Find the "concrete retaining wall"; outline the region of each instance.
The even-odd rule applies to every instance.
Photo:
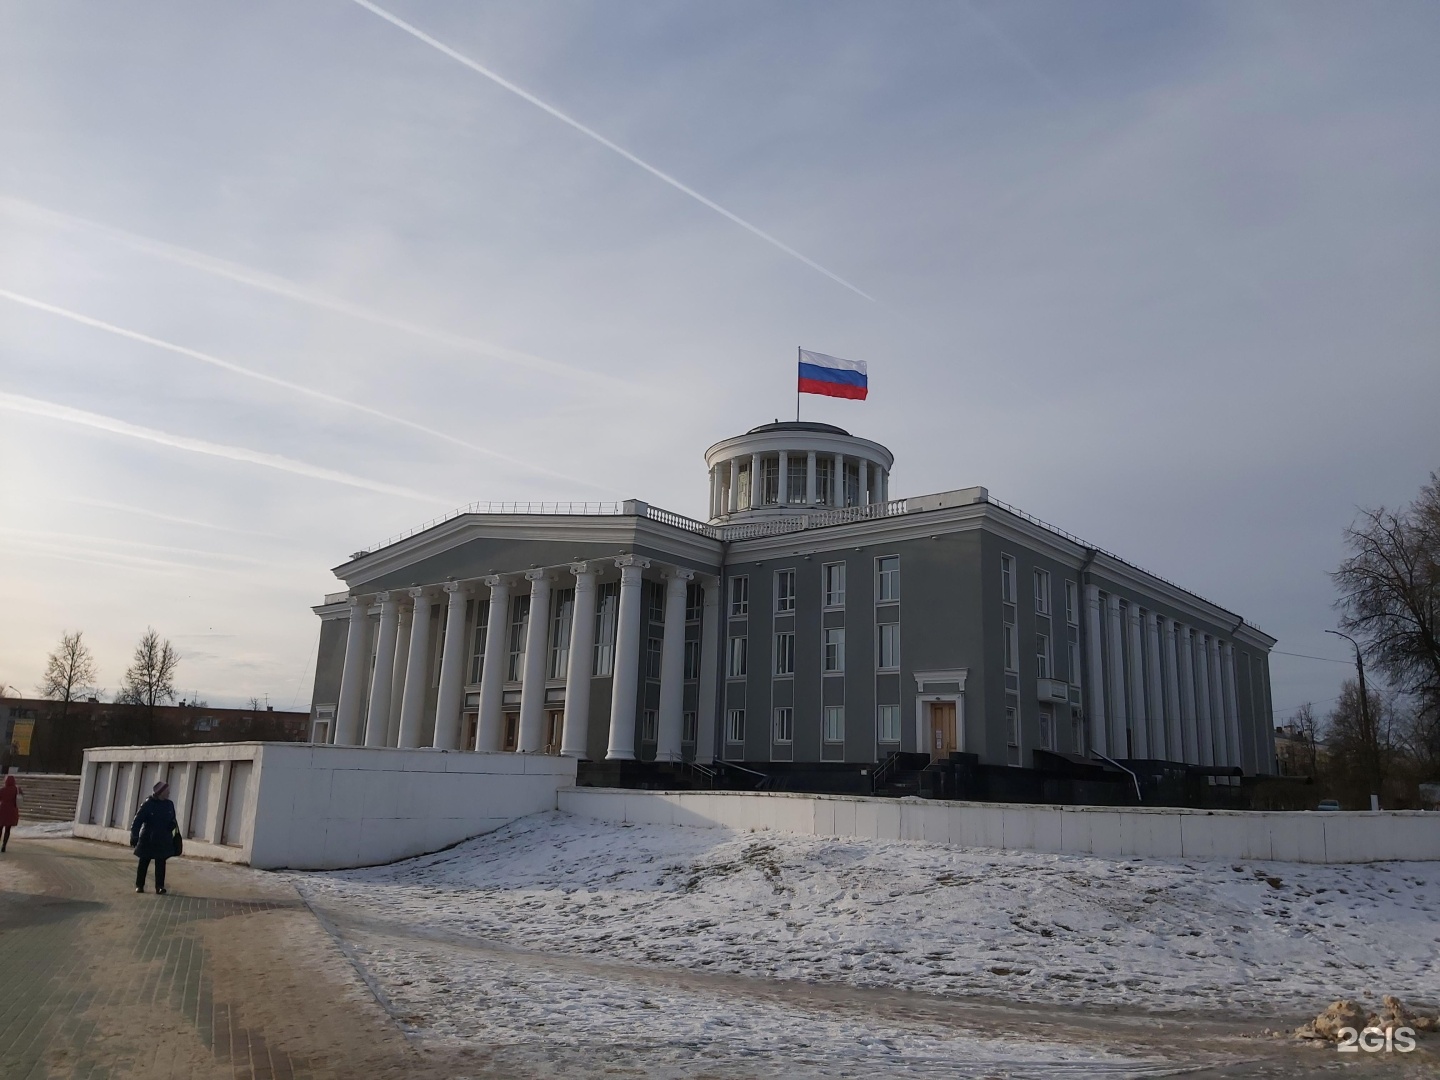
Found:
[[[604,821],[780,831],[790,834],[923,841],[950,846],[1105,856],[1336,863],[1440,859],[1440,814],[1420,811],[1342,812],[1255,812],[980,803],[780,793],[711,792],[661,792],[568,787],[558,792],[561,811]]]
[[[219,743],[181,746],[100,748],[86,751],[74,828],[77,836],[128,844],[130,821],[157,778],[168,780],[189,854],[268,868],[329,869],[377,864],[426,853],[500,827],[523,816],[556,808],[558,789],[575,783],[575,760],[531,754],[457,752],[284,743]]]

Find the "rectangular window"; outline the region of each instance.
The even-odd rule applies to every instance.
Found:
[[[788,676],[794,674],[795,645],[795,634],[791,632],[781,632],[774,635],[774,674],[778,676]]]
[[[900,706],[896,705],[881,705],[878,709],[878,738],[880,742],[892,742],[896,743],[900,742],[901,729]]]
[[[842,743],[844,739],[844,706],[826,706],[823,712],[823,741],[831,743]]]
[[[687,585],[686,600],[686,622],[697,622],[701,620],[703,612],[704,586],[692,582]]]
[[[689,680],[697,680],[700,676],[700,669],[702,660],[701,641],[685,641],[684,652],[684,679]]]
[[[1049,634],[1036,634],[1037,678],[1051,679],[1051,648]]]
[[[816,499],[819,504],[828,506],[834,504],[834,486],[833,457],[818,457],[816,464]]]
[[[774,709],[774,742],[779,743],[790,743],[793,739],[793,709],[789,707],[779,707]]]
[[[1079,643],[1071,640],[1068,644],[1068,661],[1069,665],[1068,680],[1071,685],[1077,686],[1081,685],[1081,664]]]
[[[828,608],[842,608],[845,603],[845,563],[831,563],[823,566],[824,606]]]
[[[1072,752],[1082,754],[1087,752],[1084,730],[1084,723],[1082,711],[1078,708],[1071,708]]]
[[[775,574],[775,612],[780,613],[791,613],[795,611],[795,570],[779,570]]]
[[[666,588],[664,584],[659,582],[646,582],[645,586],[648,593],[648,620],[652,623],[663,624],[665,611],[665,600]]]
[[[530,595],[523,595],[512,598],[509,637],[507,681],[520,681],[523,676],[526,638],[528,630]]]
[[[1007,742],[1010,747],[1019,747],[1020,743],[1019,718],[1018,706],[1007,705],[1005,710],[1007,734]]]
[[[606,582],[599,585],[597,591],[597,603],[595,619],[594,676],[609,676],[613,674],[614,649],[619,595],[619,582]]]
[[[1078,590],[1076,582],[1067,580],[1065,586],[1066,621],[1069,626],[1078,626]]]
[[[663,643],[661,638],[649,637],[647,641],[645,660],[645,678],[653,680],[661,679]]]
[[[647,709],[642,711],[641,739],[645,742],[653,742],[657,740],[658,725],[657,710]]]
[[[1001,555],[1002,601],[1006,603],[1015,603],[1015,565],[1013,557],[1008,555]]]
[[[488,634],[488,624],[491,599],[487,596],[476,602],[476,614],[472,638],[473,644],[469,683],[474,685],[482,680],[485,648]]]
[[[1053,706],[1046,704],[1040,706],[1039,715],[1039,742],[1041,747],[1050,750],[1055,750],[1054,739]]]
[[[697,713],[693,711],[687,711],[682,714],[682,742],[694,743],[697,739]]]
[[[1018,642],[1015,625],[1011,623],[1005,623],[1003,627],[1004,637],[1004,667],[1006,671],[1011,672],[1018,671]]]
[[[743,636],[736,636],[729,639],[729,644],[727,666],[727,676],[733,678],[739,678],[747,675],[747,638]]]
[[[899,556],[888,556],[877,559],[877,602],[899,601]]]
[[[824,630],[823,649],[823,672],[828,673],[839,673],[844,671],[845,656],[844,658],[845,628],[831,628]]]
[[[550,628],[550,648],[548,670],[548,679],[563,679],[567,674],[570,649],[570,638],[573,621],[575,594],[573,589],[561,589],[554,593],[552,605],[552,618]]]
[[[1050,614],[1050,575],[1048,571],[1035,569],[1033,573],[1034,580],[1035,610],[1041,614]]]
[[[761,460],[761,505],[772,506],[778,504],[779,467],[777,458],[766,457]]]
[[[731,617],[742,617],[748,615],[748,577],[743,576],[730,579],[729,585],[730,594],[729,605],[729,613]]]
[[[728,743],[743,743],[745,735],[745,711],[741,709],[727,710],[726,719],[726,738]]]
[[[788,488],[787,493],[788,501],[792,504],[804,504],[807,500],[808,494],[807,490],[808,482],[807,472],[808,468],[807,456],[791,454],[788,459]]]
[[[899,651],[900,639],[898,623],[880,624],[877,628],[877,668],[882,669],[897,669],[899,665]]]

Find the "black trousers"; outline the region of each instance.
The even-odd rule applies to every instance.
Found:
[[[138,867],[136,881],[136,889],[143,889],[146,882],[147,873],[152,859],[143,856],[138,858]],[[159,858],[154,860],[155,866],[155,887],[162,890],[165,886],[165,877],[166,859]]]

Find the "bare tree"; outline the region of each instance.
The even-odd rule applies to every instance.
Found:
[[[71,703],[81,696],[93,691],[98,671],[92,652],[83,641],[83,632],[63,633],[59,646],[49,655],[39,688],[40,695],[61,703],[60,719],[62,723],[67,719]]]
[[[1382,794],[1386,780],[1393,774],[1399,750],[1398,733],[1399,710],[1394,699],[1370,688],[1363,708],[1357,680],[1346,679],[1342,684],[1340,695],[1326,723],[1325,740],[1334,773],[1356,798],[1369,793]]]
[[[1315,715],[1312,704],[1307,702],[1298,709],[1292,721],[1293,738],[1296,748],[1296,766],[1304,776],[1315,777],[1318,772],[1318,749],[1320,741],[1320,722]]]
[[[175,698],[174,679],[179,657],[168,640],[161,641],[153,627],[148,629],[137,646],[131,666],[127,669],[118,701],[144,708],[147,720],[153,724],[156,705]]]

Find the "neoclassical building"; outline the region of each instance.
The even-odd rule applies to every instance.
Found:
[[[1254,774],[1275,772],[1268,653],[1275,640],[1230,611],[990,497],[982,486],[893,500],[888,486],[893,457],[885,447],[824,423],[766,424],[708,449],[710,517],[702,522],[634,500],[616,504],[477,504],[403,538],[355,555],[334,570],[346,586],[314,609],[322,621],[312,712],[315,742],[557,754],[600,760],[731,761],[759,770],[773,762],[874,764],[894,752],[975,754],[982,763],[1034,769],[1046,754],[1179,763]]]

